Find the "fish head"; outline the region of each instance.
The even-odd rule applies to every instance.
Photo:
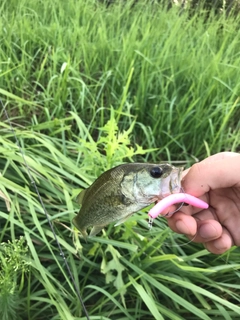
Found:
[[[169,195],[173,193],[179,193],[181,190],[181,175],[184,167],[175,167],[169,164],[153,164],[145,163],[147,164],[136,165],[135,170],[133,170],[124,176],[121,185],[121,190],[125,197],[134,201],[134,200],[140,203],[151,203],[155,201],[160,200]]]

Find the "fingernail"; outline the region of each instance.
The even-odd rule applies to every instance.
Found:
[[[186,235],[190,234],[189,231],[188,227],[186,225],[183,221],[179,220],[178,220],[175,225],[175,226],[177,229],[179,233],[184,234],[188,234]]]
[[[219,250],[226,250],[230,248],[233,244],[232,238],[229,235],[223,234],[220,238],[216,239],[213,243],[214,247]]]
[[[228,248],[227,247],[224,243],[221,242],[223,241],[218,241],[218,240],[214,242],[214,247],[219,250],[223,250]]]
[[[212,238],[216,237],[217,235],[217,233],[215,227],[214,227],[210,224],[205,224],[201,226],[199,232],[200,236],[205,239]]]

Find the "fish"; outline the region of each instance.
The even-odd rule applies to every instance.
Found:
[[[125,222],[132,214],[169,195],[175,193],[181,192],[181,175],[184,167],[175,167],[167,163],[154,164],[150,163],[127,163],[112,168],[106,171],[97,178],[90,187],[82,191],[78,197],[78,202],[81,206],[80,211],[72,221],[75,226],[82,234],[84,238],[88,237],[87,228],[92,227],[89,237],[94,236],[100,232],[104,227],[111,223],[116,222],[115,226]]]

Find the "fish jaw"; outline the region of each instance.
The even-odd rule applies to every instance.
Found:
[[[161,194],[159,195],[160,197],[158,200],[166,197],[170,195],[171,194],[173,194],[181,192],[181,178],[184,167],[178,167],[178,168],[174,168],[169,176],[165,178],[162,184],[161,189]]]

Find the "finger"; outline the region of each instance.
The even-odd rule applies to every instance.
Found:
[[[227,229],[223,228],[223,230],[222,234],[219,238],[209,242],[205,243],[205,246],[208,251],[215,254],[221,254],[225,252],[231,248],[234,244],[233,240],[230,233],[229,233]]]
[[[233,157],[238,156],[240,155],[239,153],[229,152],[222,152],[215,154],[201,161],[201,163],[206,162],[211,162],[219,160],[225,159],[229,157]],[[188,168],[184,170],[182,174],[182,177],[185,177],[187,173],[188,173],[191,168]]]
[[[220,225],[218,221],[212,220],[197,221],[194,217],[188,216],[181,212],[180,212],[167,219],[170,228],[177,233],[183,234],[187,235],[188,238],[194,242],[199,242],[203,243],[208,251],[217,254],[221,254],[230,249],[234,245],[234,241],[231,235],[228,230]]]
[[[239,156],[239,153],[231,152],[222,152],[212,155],[205,159],[200,162],[209,162],[225,159],[231,157]]]
[[[215,220],[219,222],[231,235],[236,246],[240,246],[240,232],[239,234],[240,226],[240,215],[239,208],[236,203],[231,200],[231,193],[224,189],[223,189],[213,198],[211,205],[208,209],[197,212],[196,208],[189,208],[194,216],[195,219],[203,221],[210,220]],[[184,207],[181,211],[187,212]]]
[[[193,242],[204,243],[206,243],[212,241],[221,237],[223,230],[222,226],[221,225],[218,221],[214,220],[205,220],[203,221],[197,220],[197,231],[195,235],[194,236]],[[190,239],[192,238],[190,237],[189,237]]]
[[[176,211],[179,206],[180,208],[180,205],[178,204],[174,204],[176,205],[172,205],[165,209],[161,212],[161,216],[163,216],[163,217],[168,215],[168,214]]]
[[[239,212],[240,207],[235,203],[234,203],[227,198],[224,202],[221,202],[221,198],[217,199],[216,198],[216,202],[218,200],[221,205],[221,211],[219,215],[221,224],[225,227],[232,236],[235,245],[240,246],[240,231],[239,233],[240,227],[240,210]],[[239,204],[240,206],[240,201],[239,200]]]
[[[240,185],[240,169],[239,171],[240,155],[238,154],[235,156],[227,157],[215,161],[207,160],[201,162],[193,165],[183,179],[182,184],[185,192],[197,197],[198,197],[208,192],[215,189],[222,188],[231,187],[235,185]]]
[[[166,217],[168,222],[169,227],[175,232],[180,234],[184,234],[192,237],[196,234],[197,230],[197,224],[196,219],[189,215],[187,215],[181,211],[176,213],[172,216],[170,218]]]
[[[186,205],[176,204],[166,208],[162,213],[161,211],[161,216],[171,217],[171,213],[175,213],[172,215],[176,216],[176,212],[177,213],[181,212],[187,215],[194,215],[198,213],[204,212],[206,210],[210,210],[210,208],[208,209],[204,209],[192,206],[193,205]],[[201,197],[198,198],[207,203],[209,202],[209,199],[207,195],[205,195]],[[170,215],[167,215],[168,214]]]
[[[194,242],[207,242],[217,238],[221,235],[222,231],[222,226],[217,220],[217,218],[213,210],[210,208],[206,210],[203,210],[193,216],[186,215],[186,210],[190,210],[187,208],[184,213],[181,209],[181,211],[174,214],[172,217],[168,218],[168,224],[170,228],[174,231],[178,233],[187,235],[191,239],[194,235]]]
[[[214,220],[206,221],[200,221],[201,228],[197,231],[197,225],[196,221],[193,217],[179,214],[179,219],[175,223],[173,218],[168,218],[169,227],[177,233],[183,234],[187,235],[188,238],[194,242],[202,242],[208,251],[215,254],[221,254],[231,248],[234,244],[233,240],[230,234],[227,229],[221,227],[221,226],[218,222]]]

